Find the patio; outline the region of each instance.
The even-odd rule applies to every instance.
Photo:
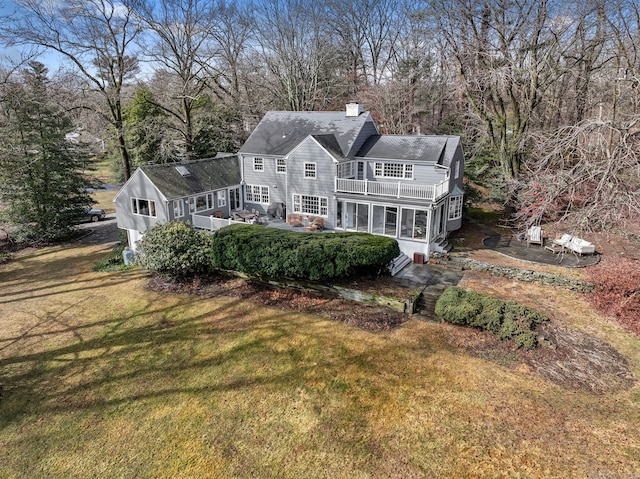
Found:
[[[512,235],[509,236],[493,234],[483,240],[484,246],[500,253],[514,258],[532,262],[574,268],[584,267],[594,265],[598,263],[601,256],[597,253],[585,255],[579,255],[566,250],[562,251],[558,250],[556,252],[552,251],[550,242],[547,238],[544,245],[531,245],[527,246],[527,242],[518,240]]]
[[[193,216],[193,224],[195,228],[211,231],[215,231],[226,226],[233,224],[247,224],[246,222],[233,220],[232,218],[217,218],[209,214],[195,213]],[[283,218],[273,218],[267,215],[260,215],[260,219],[256,224],[267,226],[279,229],[285,229],[295,231],[305,232],[307,231],[305,227],[307,219],[305,214],[304,217],[304,222],[299,226],[292,226]]]

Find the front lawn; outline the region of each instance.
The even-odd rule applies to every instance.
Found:
[[[561,388],[528,371],[506,367],[469,354],[450,339],[458,333],[454,326],[411,320],[392,332],[371,333],[313,315],[267,307],[251,300],[223,296],[211,298],[147,290],[147,277],[137,270],[111,273],[92,272],[92,267],[110,251],[100,246],[42,248],[0,266],[0,463],[4,478],[179,478],[319,478],[632,477],[640,474],[640,387],[599,395]],[[640,372],[640,341],[605,319],[583,325],[592,330],[605,329],[608,339],[625,354],[637,376]],[[558,301],[567,296],[582,308],[590,307],[577,294],[561,291]]]

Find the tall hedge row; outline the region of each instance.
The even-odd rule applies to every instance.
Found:
[[[363,233],[306,233],[249,225],[232,225],[215,232],[212,248],[212,262],[215,269],[233,270],[253,274],[275,277],[286,277],[316,281],[360,275],[378,275],[385,271],[393,259],[400,254],[398,244],[394,239]]]
[[[502,340],[513,340],[520,347],[527,349],[535,348],[538,343],[536,334],[533,330],[534,325],[547,321],[547,317],[537,311],[512,301],[504,301],[482,294],[456,287],[449,287],[441,296],[436,304],[435,313],[444,320],[454,324],[470,326],[489,331],[496,335]]]
[[[231,225],[220,230],[213,235],[205,232],[195,231],[191,225],[178,222],[168,222],[149,229],[139,244],[138,251],[138,260],[140,264],[158,274],[177,280],[185,279],[194,274],[204,274],[217,270],[230,270],[272,277],[284,277],[317,281],[360,275],[377,275],[386,271],[391,261],[400,254],[398,244],[394,239],[362,233],[306,233],[249,225]]]

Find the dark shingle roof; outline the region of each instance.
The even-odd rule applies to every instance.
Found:
[[[335,135],[327,134],[329,135],[311,135],[318,143],[334,157],[337,159],[341,159],[343,155]]]
[[[339,151],[342,156],[348,155],[358,135],[367,121],[373,121],[369,113],[365,112],[355,117],[347,117],[344,111],[322,112],[304,112],[270,111],[263,118],[241,148],[239,153],[259,154],[285,156],[309,135],[333,135],[339,147]]]
[[[140,168],[164,196],[168,199],[178,198],[202,192],[225,188],[234,185],[240,184],[241,178],[239,161],[237,155],[174,163],[142,166]],[[175,166],[185,167],[189,175],[182,175]]]
[[[358,157],[376,159],[403,160],[431,162],[449,166],[460,137],[444,136],[400,135],[372,135],[365,143],[356,155]]]

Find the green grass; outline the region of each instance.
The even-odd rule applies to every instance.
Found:
[[[452,326],[411,321],[392,333],[372,334],[313,316],[262,307],[251,301],[148,292],[144,273],[136,270],[112,273],[92,272],[92,266],[110,253],[106,247],[43,248],[0,266],[0,378],[4,393],[0,401],[0,461],[3,478],[180,478],[218,478],[559,477],[632,477],[640,473],[640,388],[599,396],[563,389],[530,374],[466,355],[447,340],[456,332]],[[624,339],[633,369],[640,373],[640,342],[618,330],[609,333]]]

